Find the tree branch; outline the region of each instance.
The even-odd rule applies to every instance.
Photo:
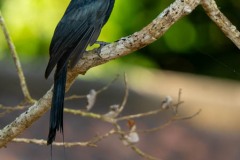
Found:
[[[228,19],[218,8],[218,7],[215,1],[213,0],[201,0],[201,4],[203,8],[206,12],[209,17],[213,20],[226,36],[240,49],[240,33],[237,29]]]
[[[95,147],[97,146],[88,142],[75,142],[69,143],[57,142],[53,142],[53,144],[51,145],[58,146],[72,147],[76,146],[87,147],[85,146],[90,147]],[[47,145],[47,141],[42,139],[33,139],[19,138],[15,138],[14,137],[13,142],[22,143],[34,144],[43,145]]]
[[[35,101],[31,98],[30,93],[28,89],[24,75],[19,58],[17,53],[13,42],[7,28],[3,16],[2,18],[1,10],[0,12],[0,25],[2,29],[6,40],[10,50],[10,52],[14,61],[17,71],[19,78],[22,91],[24,95],[25,101],[25,102],[32,103]]]

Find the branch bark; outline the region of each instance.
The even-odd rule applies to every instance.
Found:
[[[201,3],[201,4],[203,8],[206,12],[208,16],[212,19],[227,37],[240,49],[240,33],[237,29],[227,18],[218,8],[218,7],[215,1],[213,0],[202,0]]]

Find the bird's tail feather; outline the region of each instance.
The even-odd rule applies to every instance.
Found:
[[[54,86],[53,93],[52,104],[50,114],[50,124],[48,137],[47,144],[53,144],[51,143],[55,140],[56,132],[57,131],[63,132],[63,113],[64,105],[65,87],[67,71],[67,65],[64,65],[64,67],[59,67],[62,65],[57,65],[57,67],[54,78]]]

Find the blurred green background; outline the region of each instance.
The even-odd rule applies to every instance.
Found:
[[[239,58],[240,60],[239,50],[232,43],[206,15],[200,6],[194,12],[173,25],[169,31],[159,40],[141,50],[112,62],[111,65],[122,66],[127,66],[132,64],[156,68],[187,72],[234,79],[240,79]],[[48,60],[48,48],[55,27],[62,16],[70,0],[39,0],[35,1],[29,0],[0,0],[0,8],[10,31],[18,52],[23,63],[34,63],[41,59]],[[174,1],[164,0],[155,1],[143,0],[134,0],[128,1],[120,0],[116,0],[115,8],[109,21],[103,30],[99,40],[111,42],[135,32],[139,30],[150,22],[165,8]],[[235,0],[216,0],[221,10],[239,29],[240,27],[240,3]],[[0,31],[0,60],[9,59],[9,51],[2,33]]]

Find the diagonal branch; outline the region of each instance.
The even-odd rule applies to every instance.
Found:
[[[240,33],[237,29],[228,19],[218,8],[218,7],[215,1],[213,0],[201,0],[201,4],[203,8],[211,19],[217,24],[217,25],[231,41],[240,49]]]

